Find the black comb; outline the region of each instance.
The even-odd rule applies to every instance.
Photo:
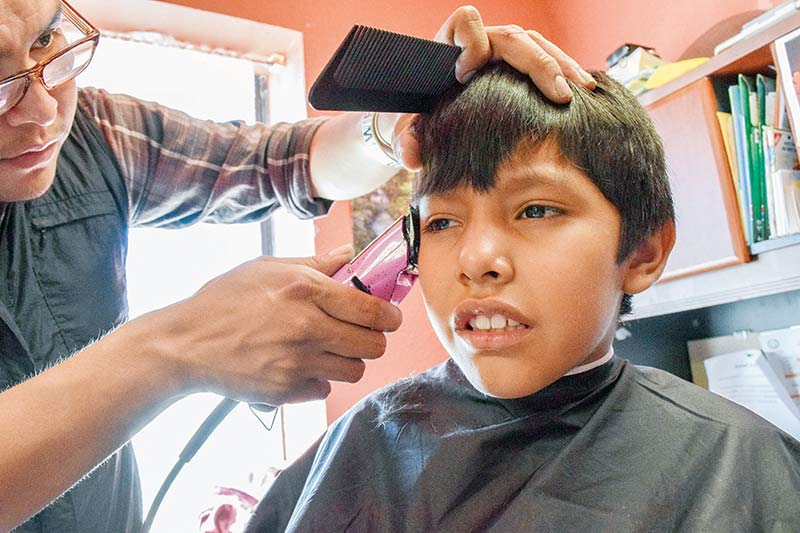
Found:
[[[356,25],[350,31],[312,87],[309,94],[309,103],[317,110],[400,112],[428,112],[432,110],[439,96],[455,82],[455,63],[461,51],[460,47],[363,26]]]

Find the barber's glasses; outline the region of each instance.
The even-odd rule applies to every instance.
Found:
[[[49,33],[42,36],[32,52],[35,60],[37,51],[44,57],[33,67],[8,78],[0,80],[0,114],[7,112],[20,102],[33,82],[38,78],[49,92],[50,91],[73,79],[89,65],[100,37],[100,32],[63,0],[59,4],[63,15],[60,27],[56,27]]]

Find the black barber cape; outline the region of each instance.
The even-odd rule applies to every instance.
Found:
[[[662,371],[637,367],[617,358],[585,373],[565,377],[530,397],[507,401],[488,397],[475,390],[452,361],[368,397],[338,420],[309,452],[279,476],[258,507],[247,530],[259,532],[354,532],[583,531],[800,532],[800,443],[743,408]]]

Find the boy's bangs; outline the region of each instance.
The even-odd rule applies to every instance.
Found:
[[[429,115],[420,116],[416,124],[416,131],[419,138],[423,168],[416,179],[415,196],[420,197],[444,193],[462,186],[467,186],[483,192],[494,187],[496,169],[510,156],[516,146],[523,140],[538,144],[548,136],[544,122],[537,119],[541,107],[529,92],[538,90],[516,71],[512,74],[498,66],[480,75],[468,85],[455,87],[441,99],[436,109]]]

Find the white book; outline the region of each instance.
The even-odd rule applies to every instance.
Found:
[[[799,138],[797,134],[800,127],[800,101],[793,80],[793,74],[800,72],[800,27],[774,41],[774,54],[776,61],[776,68],[779,74],[781,98],[785,104],[789,123],[794,134],[796,147]]]
[[[775,127],[776,103],[776,91],[771,91],[766,94],[765,99],[765,113],[766,121],[765,125],[769,127]]]
[[[764,154],[764,170],[767,200],[769,231],[770,239],[781,235],[778,222],[780,214],[776,212],[776,204],[780,201],[778,193],[776,189],[774,173],[773,169],[775,164],[775,146],[778,141],[779,135],[773,128],[767,127],[762,127],[762,146]]]
[[[786,189],[785,180],[791,179],[794,171],[799,168],[797,153],[791,132],[767,127],[763,127],[763,141],[765,169],[770,230],[770,237],[779,237],[790,233],[788,212],[793,208],[786,203],[795,201],[793,196],[786,196]]]
[[[770,217],[771,223],[774,219],[776,231],[774,236],[778,237],[790,234],[789,227],[787,207],[783,182],[783,173],[780,171],[770,172],[768,183],[771,184],[771,189],[775,206],[771,206]]]
[[[786,231],[785,235],[800,233],[800,171],[792,170],[782,170],[778,172],[778,177],[782,186]]]

